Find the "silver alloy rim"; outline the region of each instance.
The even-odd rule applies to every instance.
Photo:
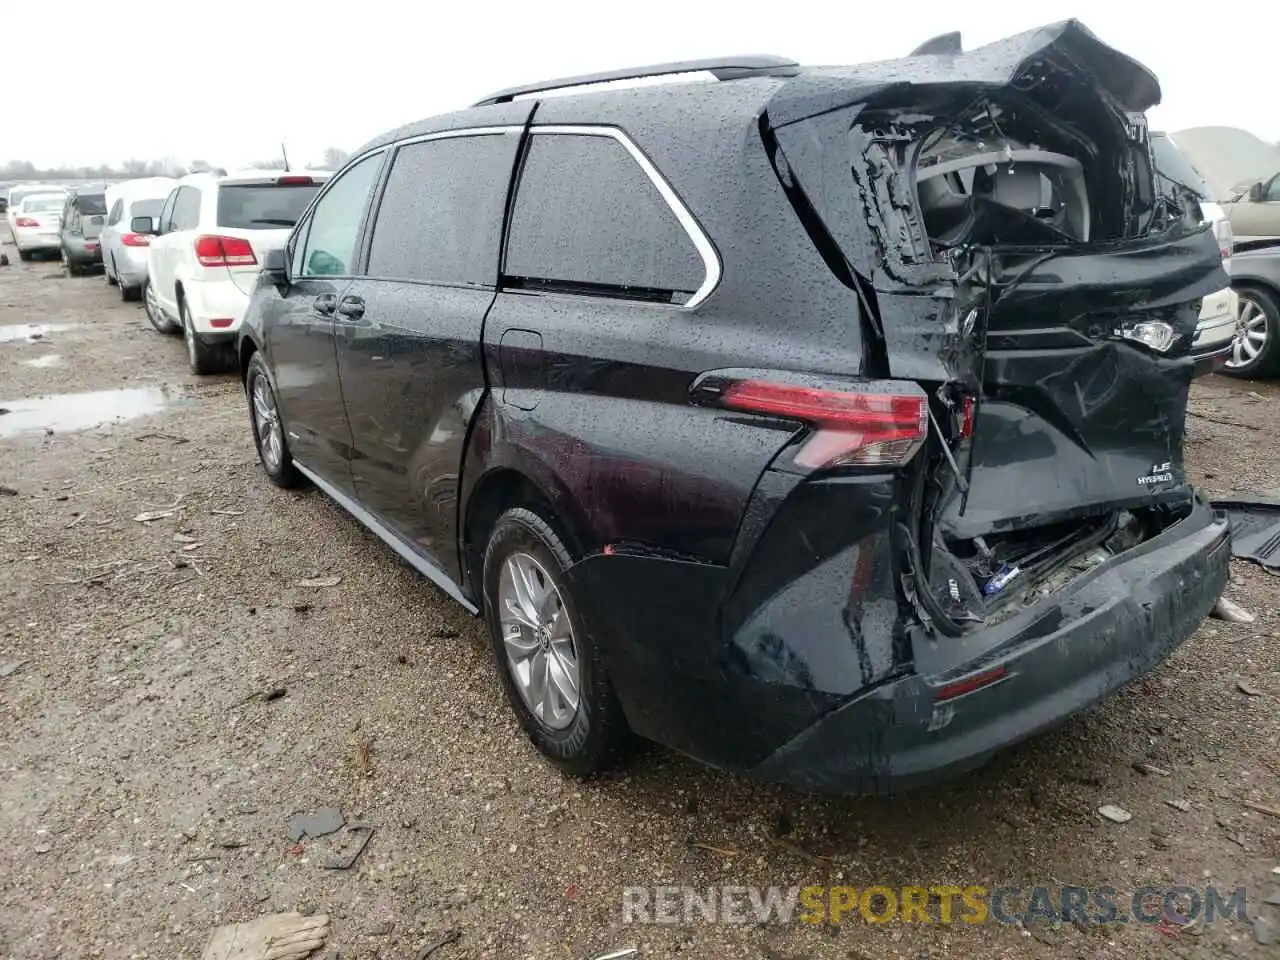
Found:
[[[498,610],[509,669],[524,702],[532,714],[546,727],[557,730],[566,728],[574,721],[580,702],[580,667],[571,620],[558,588],[544,567],[528,553],[515,553],[504,562],[498,578]]]
[[[281,460],[282,450],[282,434],[278,411],[272,392],[264,377],[260,375],[254,378],[251,399],[255,430],[263,460],[271,471],[277,469]]]
[[[183,323],[184,337],[185,338],[190,363],[194,370],[196,363],[196,344],[195,335],[189,312],[184,304],[180,309]]]
[[[1264,348],[1269,334],[1266,314],[1261,304],[1248,296],[1241,296],[1240,301],[1236,332],[1232,347],[1232,355],[1225,365],[1229,368],[1239,368],[1253,364]]]
[[[150,321],[155,327],[159,328],[158,313],[158,307],[152,287],[149,282],[145,284],[144,297],[144,308]]]

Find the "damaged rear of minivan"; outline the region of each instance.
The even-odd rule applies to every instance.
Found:
[[[829,266],[858,296],[868,375],[893,402],[861,412],[901,428],[900,437],[881,444],[876,465],[892,473],[885,534],[850,547],[855,577],[880,578],[897,605],[892,614],[840,598],[851,632],[883,632],[908,665],[822,717],[754,767],[759,776],[830,790],[883,791],[975,766],[998,748],[1065,719],[1158,664],[1194,631],[1216,602],[1228,577],[1229,530],[1186,481],[1183,460],[1184,422],[1194,362],[1189,356],[1202,298],[1228,285],[1217,240],[1185,198],[1165,192],[1153,172],[1144,111],[1160,99],[1155,77],[1072,20],[963,53],[955,36],[935,40],[906,59],[855,67],[806,70],[783,85],[760,120],[760,133],[792,207]],[[831,593],[818,568],[738,624],[726,616],[740,649],[756,652],[783,615]],[[830,540],[831,510],[796,507],[792,496],[769,525]],[[760,413],[783,401],[751,389],[725,392],[724,405]],[[816,460],[811,437],[794,458],[801,468],[839,463],[839,429]]]

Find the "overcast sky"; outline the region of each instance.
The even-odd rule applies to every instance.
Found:
[[[338,4],[269,0],[124,0],[118,3],[63,0],[56,4],[13,0],[3,16],[5,95],[0,127],[0,161],[25,158],[39,165],[96,163],[172,156],[185,163],[197,158],[228,167],[277,155],[282,140],[295,164],[315,160],[328,145],[351,149],[388,128],[464,105],[500,87],[537,79],[637,64],[738,53],[774,52],[807,63],[848,63],[901,56],[929,36],[960,28],[967,48],[1025,29],[1074,16],[1102,38],[1153,69],[1162,83],[1164,102],[1151,113],[1152,127],[1170,130],[1209,124],[1244,127],[1271,143],[1280,140],[1272,66],[1279,55],[1269,2],[1233,4],[1230,21],[1212,16],[1203,5],[1152,7],[1123,0],[940,2],[835,3],[831,0],[776,0],[766,3],[653,0],[623,3],[546,0],[536,3],[369,0]]]

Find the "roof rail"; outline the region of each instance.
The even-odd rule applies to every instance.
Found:
[[[610,82],[697,72],[709,72],[719,80],[727,80],[753,76],[789,76],[798,71],[799,64],[792,60],[772,55],[746,55],[674,62],[634,68],[628,68],[538,82],[504,89],[472,104],[473,107],[509,102],[519,96],[541,92]]]

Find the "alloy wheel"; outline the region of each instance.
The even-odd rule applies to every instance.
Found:
[[[198,362],[196,336],[189,312],[183,303],[180,308],[184,337],[191,366],[195,368]]]
[[[144,310],[150,322],[157,331],[164,332],[164,325],[160,318],[158,303],[153,286],[149,281],[145,283],[143,294]]]
[[[1241,294],[1239,298],[1239,310],[1236,332],[1232,347],[1232,353],[1225,365],[1230,369],[1237,369],[1254,364],[1265,347],[1270,333],[1264,308],[1259,302],[1246,294]]]
[[[528,553],[513,553],[503,564],[498,579],[498,616],[510,671],[523,701],[534,717],[545,726],[555,731],[571,726],[579,708],[581,673],[571,619],[558,588],[543,565]]]
[[[278,408],[272,391],[264,375],[255,377],[252,385],[251,396],[253,423],[263,461],[268,470],[273,472],[280,467],[283,449],[283,439]]]

